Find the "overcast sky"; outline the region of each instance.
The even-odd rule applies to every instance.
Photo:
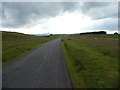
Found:
[[[50,33],[63,34],[63,33],[67,34],[74,33],[78,33],[90,31],[99,31],[104,30],[108,32],[109,33],[113,33],[117,31],[118,31],[118,3],[113,2],[109,3],[111,2],[2,2],[2,27],[0,27],[2,30],[7,31],[11,31],[20,32],[28,34],[35,34]],[[1,6],[0,8],[1,10]]]

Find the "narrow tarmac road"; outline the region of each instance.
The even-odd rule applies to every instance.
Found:
[[[71,83],[67,69],[66,64],[64,58],[64,57],[61,46],[61,39],[57,39],[52,41],[51,41],[37,48],[31,52],[25,55],[18,58],[12,62],[6,65],[2,68],[2,84],[3,88],[71,88]]]

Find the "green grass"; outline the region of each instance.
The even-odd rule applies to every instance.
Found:
[[[39,46],[42,45],[42,44],[54,39],[55,39],[54,35],[53,37],[40,37],[31,35],[21,34],[23,33],[9,32],[2,32],[2,61],[3,65],[22,55],[29,52]]]
[[[70,36],[63,39],[62,42],[63,49],[65,56],[68,68],[70,75],[74,88],[114,88],[118,87],[118,38],[115,36],[111,36],[115,38],[112,38],[108,36],[104,36],[104,39],[103,36],[87,35],[81,35],[83,36],[77,35],[79,36]]]

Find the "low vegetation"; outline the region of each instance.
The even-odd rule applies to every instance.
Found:
[[[54,39],[56,38],[54,36],[50,37],[40,37],[31,35],[21,34],[23,33],[9,32],[2,32],[2,63],[5,64],[9,62],[17,57],[29,52],[39,46],[42,45],[42,44]]]
[[[118,35],[70,35],[63,38],[62,41],[63,50],[65,55],[66,61],[68,68],[69,72],[73,85],[74,88],[114,88],[118,87],[118,53],[119,55],[118,50]]]

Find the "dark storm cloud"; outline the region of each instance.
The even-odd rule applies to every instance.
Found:
[[[76,10],[76,4],[78,3],[67,3],[69,2],[64,3],[60,2],[62,3],[59,3],[55,2],[57,3],[43,2],[36,2],[38,3],[32,2],[33,3],[28,2],[24,3],[26,2],[15,2],[9,3],[11,2],[6,2],[5,4],[5,2],[2,4],[3,8],[2,13],[3,23],[3,27],[10,27],[15,28],[22,27],[26,25],[36,21],[36,20],[52,17],[54,17],[59,14],[60,11],[64,11],[62,12],[68,11],[70,12],[74,10],[75,8]]]

